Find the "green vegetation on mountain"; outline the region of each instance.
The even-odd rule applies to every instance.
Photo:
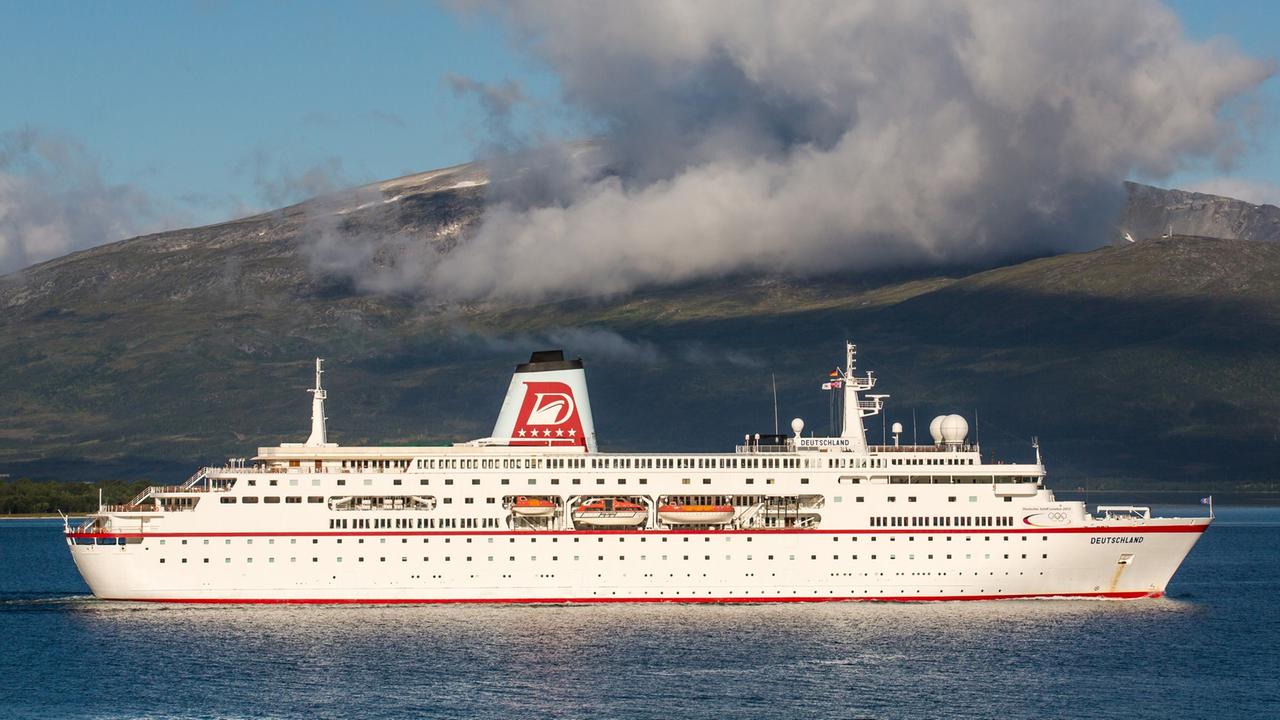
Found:
[[[310,358],[327,357],[331,438],[341,443],[417,444],[487,435],[514,364],[551,344],[586,357],[600,443],[605,449],[724,449],[745,433],[773,429],[770,373],[776,373],[783,425],[797,414],[819,435],[829,429],[829,398],[817,388],[826,370],[840,361],[845,337],[861,343],[861,368],[875,370],[890,397],[887,421],[924,429],[933,414],[956,411],[974,418],[984,450],[1027,459],[1031,435],[1040,435],[1051,473],[1062,479],[1120,477],[1181,486],[1275,480],[1280,421],[1280,243],[1176,236],[1029,261],[961,277],[774,279],[737,277],[601,300],[569,300],[526,307],[489,304],[442,306],[420,296],[369,292],[351,279],[317,269],[315,244],[322,233],[396,232],[433,238],[444,249],[480,212],[484,187],[450,187],[447,173],[389,182],[380,192],[402,198],[378,209],[336,212],[312,203],[231,223],[137,238],[60,258],[0,281],[0,473],[79,479],[141,477],[179,481],[201,463],[253,455],[257,446],[302,440],[308,430]]]

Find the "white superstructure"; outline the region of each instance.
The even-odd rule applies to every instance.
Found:
[[[1211,518],[1156,518],[1144,507],[1099,507],[1091,514],[1082,502],[1058,501],[1046,486],[1038,447],[1033,464],[984,463],[960,415],[939,416],[930,425],[932,445],[901,445],[896,423],[893,445],[868,445],[862,418],[882,412],[885,395],[870,395],[876,377],[855,374],[855,346],[847,344],[845,365],[823,386],[840,394],[843,424],[835,437],[805,437],[803,421],[794,420],[791,436],[749,435],[733,453],[598,453],[582,362],[556,351],[538,353],[517,368],[491,437],[446,447],[344,447],[327,441],[320,360],[316,364],[311,435],[306,442],[261,448],[255,458],[200,470],[181,486],[150,487],[126,506],[104,506],[82,526],[65,530],[72,557],[95,595],[111,599],[189,602],[503,602],[937,600],[1067,596],[1128,598],[1159,596]]]

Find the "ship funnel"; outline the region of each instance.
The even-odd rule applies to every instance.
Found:
[[[495,441],[517,446],[585,447],[588,452],[596,451],[596,439],[582,359],[565,360],[562,350],[532,352],[529,362],[517,365],[492,434]]]

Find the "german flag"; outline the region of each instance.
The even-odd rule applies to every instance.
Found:
[[[834,370],[830,372],[829,377],[834,378],[836,378],[840,376],[840,374],[838,370]]]

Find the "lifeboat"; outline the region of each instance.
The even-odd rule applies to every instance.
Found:
[[[512,512],[516,515],[524,517],[548,517],[555,514],[556,506],[553,501],[543,498],[521,496],[516,498],[511,507]]]
[[[587,525],[601,527],[633,527],[644,523],[648,513],[644,506],[626,500],[610,498],[600,498],[586,501],[572,512],[572,517],[576,525]]]
[[[684,524],[717,525],[729,523],[734,518],[734,507],[730,505],[707,505],[667,504],[659,507],[658,514],[659,521],[669,524]]]

